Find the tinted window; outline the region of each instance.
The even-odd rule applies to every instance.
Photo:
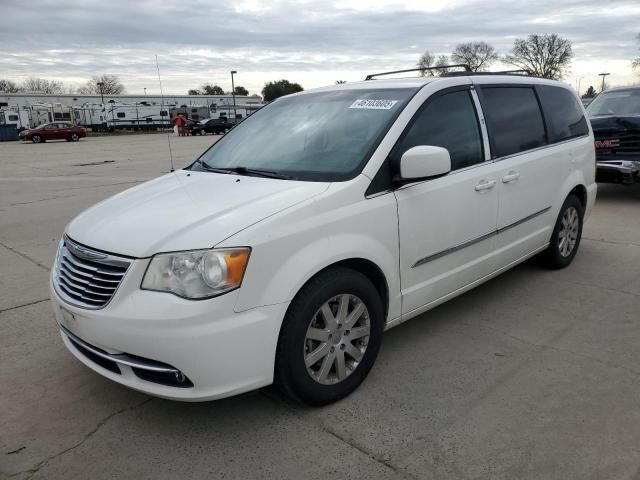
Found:
[[[483,154],[481,136],[474,106],[468,91],[459,91],[445,94],[428,101],[426,105],[416,116],[413,124],[392,155],[393,161],[398,162],[403,153],[414,146],[424,145],[439,146],[445,148],[449,151],[453,170],[462,168],[479,163],[483,161]]]
[[[538,92],[548,129],[549,142],[556,142],[589,134],[586,120],[580,107],[577,100],[571,92],[561,87],[545,86],[536,86]]]
[[[125,118],[125,113],[123,112],[118,112],[117,115],[118,118]]]
[[[544,126],[539,106],[533,89],[529,87],[482,87],[483,99],[483,111],[494,140],[494,157],[500,157],[513,154],[545,145],[546,141]]]

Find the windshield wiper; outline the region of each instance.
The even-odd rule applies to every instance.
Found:
[[[224,173],[226,174],[235,173],[239,175],[260,176],[262,177],[280,179],[290,179],[291,177],[274,171],[259,169],[248,168],[243,166],[229,167],[212,167],[207,165],[203,162],[199,162],[204,169],[218,173]]]

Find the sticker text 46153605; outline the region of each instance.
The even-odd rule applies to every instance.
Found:
[[[388,110],[392,108],[397,102],[397,100],[379,99],[358,99],[353,102],[349,108],[354,109],[369,109]]]

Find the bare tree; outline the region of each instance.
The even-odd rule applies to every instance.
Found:
[[[125,92],[125,88],[117,75],[109,74],[103,74],[99,76],[94,76],[83,86],[78,89],[78,93],[83,94],[90,94],[117,95]]]
[[[417,64],[418,68],[429,68],[433,67],[435,62],[435,58],[429,51],[425,51],[420,57]],[[419,75],[423,77],[428,76],[433,76],[434,72],[431,70],[422,70]]]
[[[15,82],[8,80],[4,79],[0,79],[0,92],[9,93],[17,93],[21,91],[21,89]]]
[[[60,94],[64,93],[64,84],[59,81],[43,79],[41,78],[32,77],[25,80],[22,85],[22,90],[29,92],[35,92],[47,94]]]
[[[457,45],[451,55],[452,62],[457,64],[460,63],[468,65],[472,71],[486,71],[490,65],[498,59],[498,54],[494,47],[482,41],[483,42],[474,42],[464,43]]]
[[[527,39],[515,39],[511,53],[505,56],[504,61],[519,68],[528,70],[535,75],[547,78],[558,79],[563,77],[570,65],[573,55],[571,42],[558,36],[557,34],[552,34],[536,35],[529,35]]]
[[[348,82],[344,80],[336,80],[335,83],[337,85],[345,84]]]
[[[632,67],[635,71],[635,69],[639,69],[640,71],[640,57],[636,57],[632,62]],[[640,35],[639,33],[636,37],[637,42],[640,48]]]
[[[443,67],[449,64],[449,57],[443,54],[439,56],[438,57],[435,63],[434,67]],[[447,71],[446,69],[437,69],[436,72],[437,75],[440,76],[444,75]]]

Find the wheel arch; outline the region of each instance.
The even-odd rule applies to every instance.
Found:
[[[587,190],[585,186],[581,184],[577,184],[568,194],[567,197],[573,195],[575,195],[579,200],[583,208],[583,210],[586,209],[587,203]]]
[[[374,262],[364,258],[354,257],[337,261],[322,268],[309,278],[301,287],[298,292],[302,290],[306,285],[319,275],[334,268],[344,267],[358,272],[364,275],[372,282],[379,294],[383,305],[385,320],[388,316],[389,306],[389,286],[385,275],[381,268]]]

